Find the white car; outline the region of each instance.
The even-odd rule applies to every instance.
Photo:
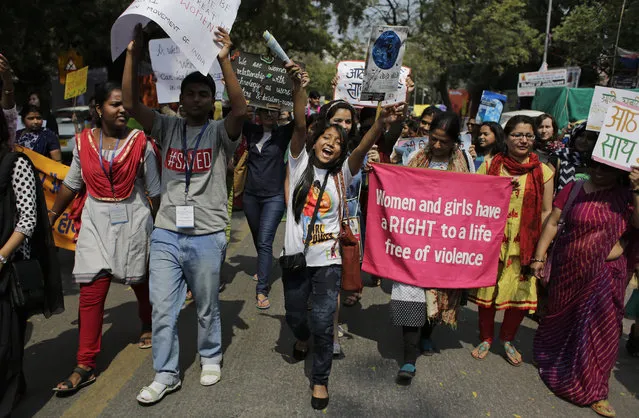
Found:
[[[517,110],[519,111],[514,111],[502,113],[501,117],[499,122],[502,127],[505,127],[506,123],[513,117],[518,115],[522,115],[529,116],[534,119],[545,112],[534,110]]]
[[[63,157],[63,162],[70,163],[72,157],[72,153],[75,147],[75,127],[72,120],[73,113],[75,113],[78,121],[82,121],[83,122],[89,118],[89,106],[78,106],[74,107],[60,108],[54,112],[58,126],[59,134],[59,140]]]

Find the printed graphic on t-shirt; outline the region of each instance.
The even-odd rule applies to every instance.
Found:
[[[315,224],[313,228],[311,239],[309,246],[316,245],[323,242],[334,240],[337,238],[335,233],[326,233],[325,229],[325,225],[322,221],[334,209],[330,194],[325,192],[322,196],[322,199]],[[316,207],[321,185],[319,181],[315,180],[310,189],[308,194],[307,201],[303,210],[302,215],[303,229],[304,233],[303,240],[306,240],[307,233],[310,222]]]
[[[193,173],[200,173],[210,171],[212,164],[212,148],[200,149],[194,155],[193,150],[186,151],[193,168]],[[183,149],[173,148],[169,148],[167,152],[164,164],[167,169],[178,172],[186,172],[186,167]]]

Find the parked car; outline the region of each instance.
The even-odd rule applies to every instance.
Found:
[[[523,115],[532,117],[533,119],[545,112],[534,110],[519,110],[515,111],[502,113],[499,124],[504,128],[509,119],[515,116],[519,115]]]
[[[83,123],[90,118],[89,106],[78,106],[74,107],[60,108],[54,112],[58,125],[59,135],[59,139],[61,147],[62,157],[62,161],[66,164],[70,164],[72,158],[72,154],[75,147],[75,126],[72,119],[74,113],[76,114],[77,120]]]

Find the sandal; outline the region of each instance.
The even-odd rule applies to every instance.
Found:
[[[266,310],[270,308],[270,302],[268,297],[264,295],[260,294],[259,293],[256,297],[257,303],[256,302],[256,307],[261,310]],[[262,296],[262,298],[259,297]]]
[[[521,365],[523,360],[521,354],[519,353],[511,342],[505,342],[504,347],[507,361],[512,365],[517,367]]]
[[[298,349],[298,342],[297,340],[294,344],[293,349],[293,358],[297,361],[303,361],[306,357],[308,353],[308,347],[307,345],[305,350]]]
[[[472,357],[476,359],[477,360],[484,360],[489,352],[491,345],[489,342],[485,341],[481,343],[471,352]]]
[[[353,293],[350,295],[344,300],[343,305],[347,307],[351,307],[355,305],[360,301],[362,297],[362,293]]]
[[[210,386],[220,381],[221,377],[221,368],[219,364],[208,364],[206,365],[202,365],[202,368],[200,378],[200,384],[204,386]]]
[[[404,385],[410,385],[411,382],[416,373],[416,368],[414,364],[407,363],[402,366],[398,372],[397,377],[397,383]]]
[[[152,333],[149,331],[147,331],[142,333],[139,339],[138,344],[138,348],[141,349],[148,349],[152,347]]]
[[[94,373],[94,369],[86,370],[80,367],[74,368],[71,376],[67,379],[61,383],[66,386],[66,388],[62,388],[56,387],[52,390],[58,394],[72,394],[78,391],[78,390],[95,382],[96,378]],[[80,375],[80,379],[74,387],[70,379],[73,373]]]
[[[590,407],[598,414],[605,417],[616,417],[616,412],[607,399],[606,399],[593,403]]]
[[[627,343],[626,344],[626,348],[629,355],[633,357],[639,357],[639,338],[634,336],[635,332],[635,324],[633,324],[632,323],[630,332]]]
[[[181,381],[178,381],[175,385],[171,386],[165,386],[161,392],[158,392],[150,386],[146,386],[141,389],[136,398],[139,403],[145,405],[151,405],[156,403],[163,399],[164,396],[177,390],[181,388]],[[144,397],[142,393],[146,391],[151,397]]]

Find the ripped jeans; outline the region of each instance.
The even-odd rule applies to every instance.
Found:
[[[293,274],[283,271],[283,281],[285,301],[286,320],[294,335],[299,341],[308,341],[312,334],[314,338],[313,347],[313,362],[311,374],[311,381],[313,385],[328,385],[333,356],[333,320],[337,305],[337,298],[340,290],[341,276],[341,265],[331,265],[320,267],[306,267],[301,273]],[[308,303],[309,299],[312,305],[309,328]]]

